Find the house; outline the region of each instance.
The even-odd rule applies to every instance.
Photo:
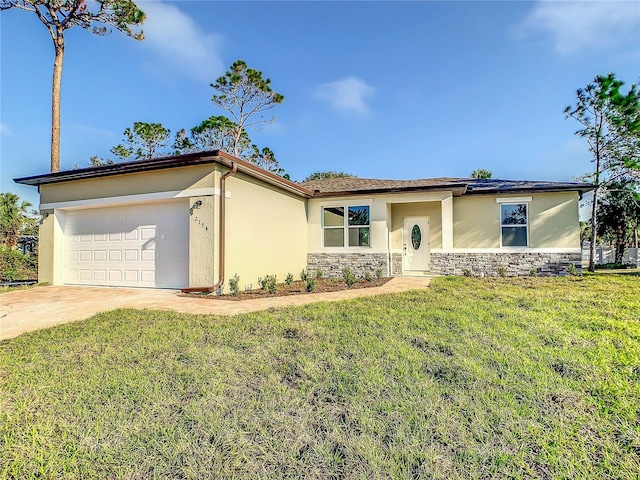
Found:
[[[218,290],[231,275],[239,274],[241,288],[256,286],[257,277],[275,273],[281,280],[289,273],[320,269],[329,277],[340,277],[342,268],[349,267],[358,276],[382,270],[383,275],[493,274],[529,275],[533,269],[540,274],[562,274],[571,263],[580,269],[581,259],[577,202],[583,193],[592,189],[590,184],[449,178],[413,180],[383,180],[343,178],[294,183],[220,151],[211,151],[59,172],[16,179],[18,183],[39,187],[41,220],[39,252],[39,281],[55,284],[70,284]]]

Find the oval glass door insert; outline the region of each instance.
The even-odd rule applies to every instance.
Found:
[[[419,226],[418,225],[414,225],[411,232],[411,239],[412,245],[414,250],[418,250],[420,247],[422,238],[421,237],[421,230]]]

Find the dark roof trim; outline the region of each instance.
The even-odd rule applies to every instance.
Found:
[[[453,191],[453,196],[460,196],[465,194],[467,189],[467,184],[462,183],[460,184],[448,184],[429,186],[394,187],[390,188],[352,190],[332,192],[326,192],[314,191],[313,198],[341,197],[348,196],[369,195],[378,194],[409,193],[427,191]]]
[[[303,197],[307,198],[313,195],[311,191],[299,185],[284,178],[262,169],[250,163],[218,150],[126,162],[52,173],[13,179],[17,183],[33,186],[97,178],[150,171],[215,163],[230,168],[232,163],[236,163],[239,171],[253,177],[258,178]]]

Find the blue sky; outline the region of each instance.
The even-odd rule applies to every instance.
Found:
[[[147,14],[144,42],[137,42],[115,31],[103,38],[76,27],[67,32],[62,92],[62,170],[87,165],[90,155],[110,156],[109,149],[121,141],[123,130],[137,121],[162,123],[173,132],[194,126],[207,117],[224,113],[211,103],[211,83],[239,58],[271,78],[273,88],[286,98],[274,111],[276,121],[260,131],[248,131],[255,144],[271,147],[282,166],[296,181],[317,170],[342,170],[367,178],[416,178],[469,175],[474,168],[489,168],[497,178],[569,181],[591,168],[585,142],[573,135],[578,124],[563,117],[563,108],[575,102],[575,90],[586,85],[595,75],[613,72],[629,85],[640,80],[640,5],[636,2],[524,2],[274,2],[155,1],[138,3]],[[21,11],[1,12],[0,119],[1,188],[37,203],[37,189],[15,185],[12,178],[49,172],[50,96],[53,50],[49,34],[34,14]]]

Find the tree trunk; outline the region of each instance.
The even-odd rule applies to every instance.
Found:
[[[52,117],[51,140],[51,172],[56,172],[60,171],[60,117],[61,87],[61,81],[63,64],[64,50],[64,39],[60,32],[57,38],[54,39],[55,55],[52,86]]]
[[[625,229],[626,225],[623,226],[620,222],[617,226],[616,233],[615,258],[615,264],[622,264],[623,262],[624,253],[626,245],[626,234]]]
[[[595,271],[595,254],[596,250],[597,228],[597,216],[596,218],[597,211],[598,193],[599,187],[595,187],[597,188],[593,192],[593,196],[591,218],[591,229],[592,227],[590,242],[589,260],[588,271],[593,272]]]

